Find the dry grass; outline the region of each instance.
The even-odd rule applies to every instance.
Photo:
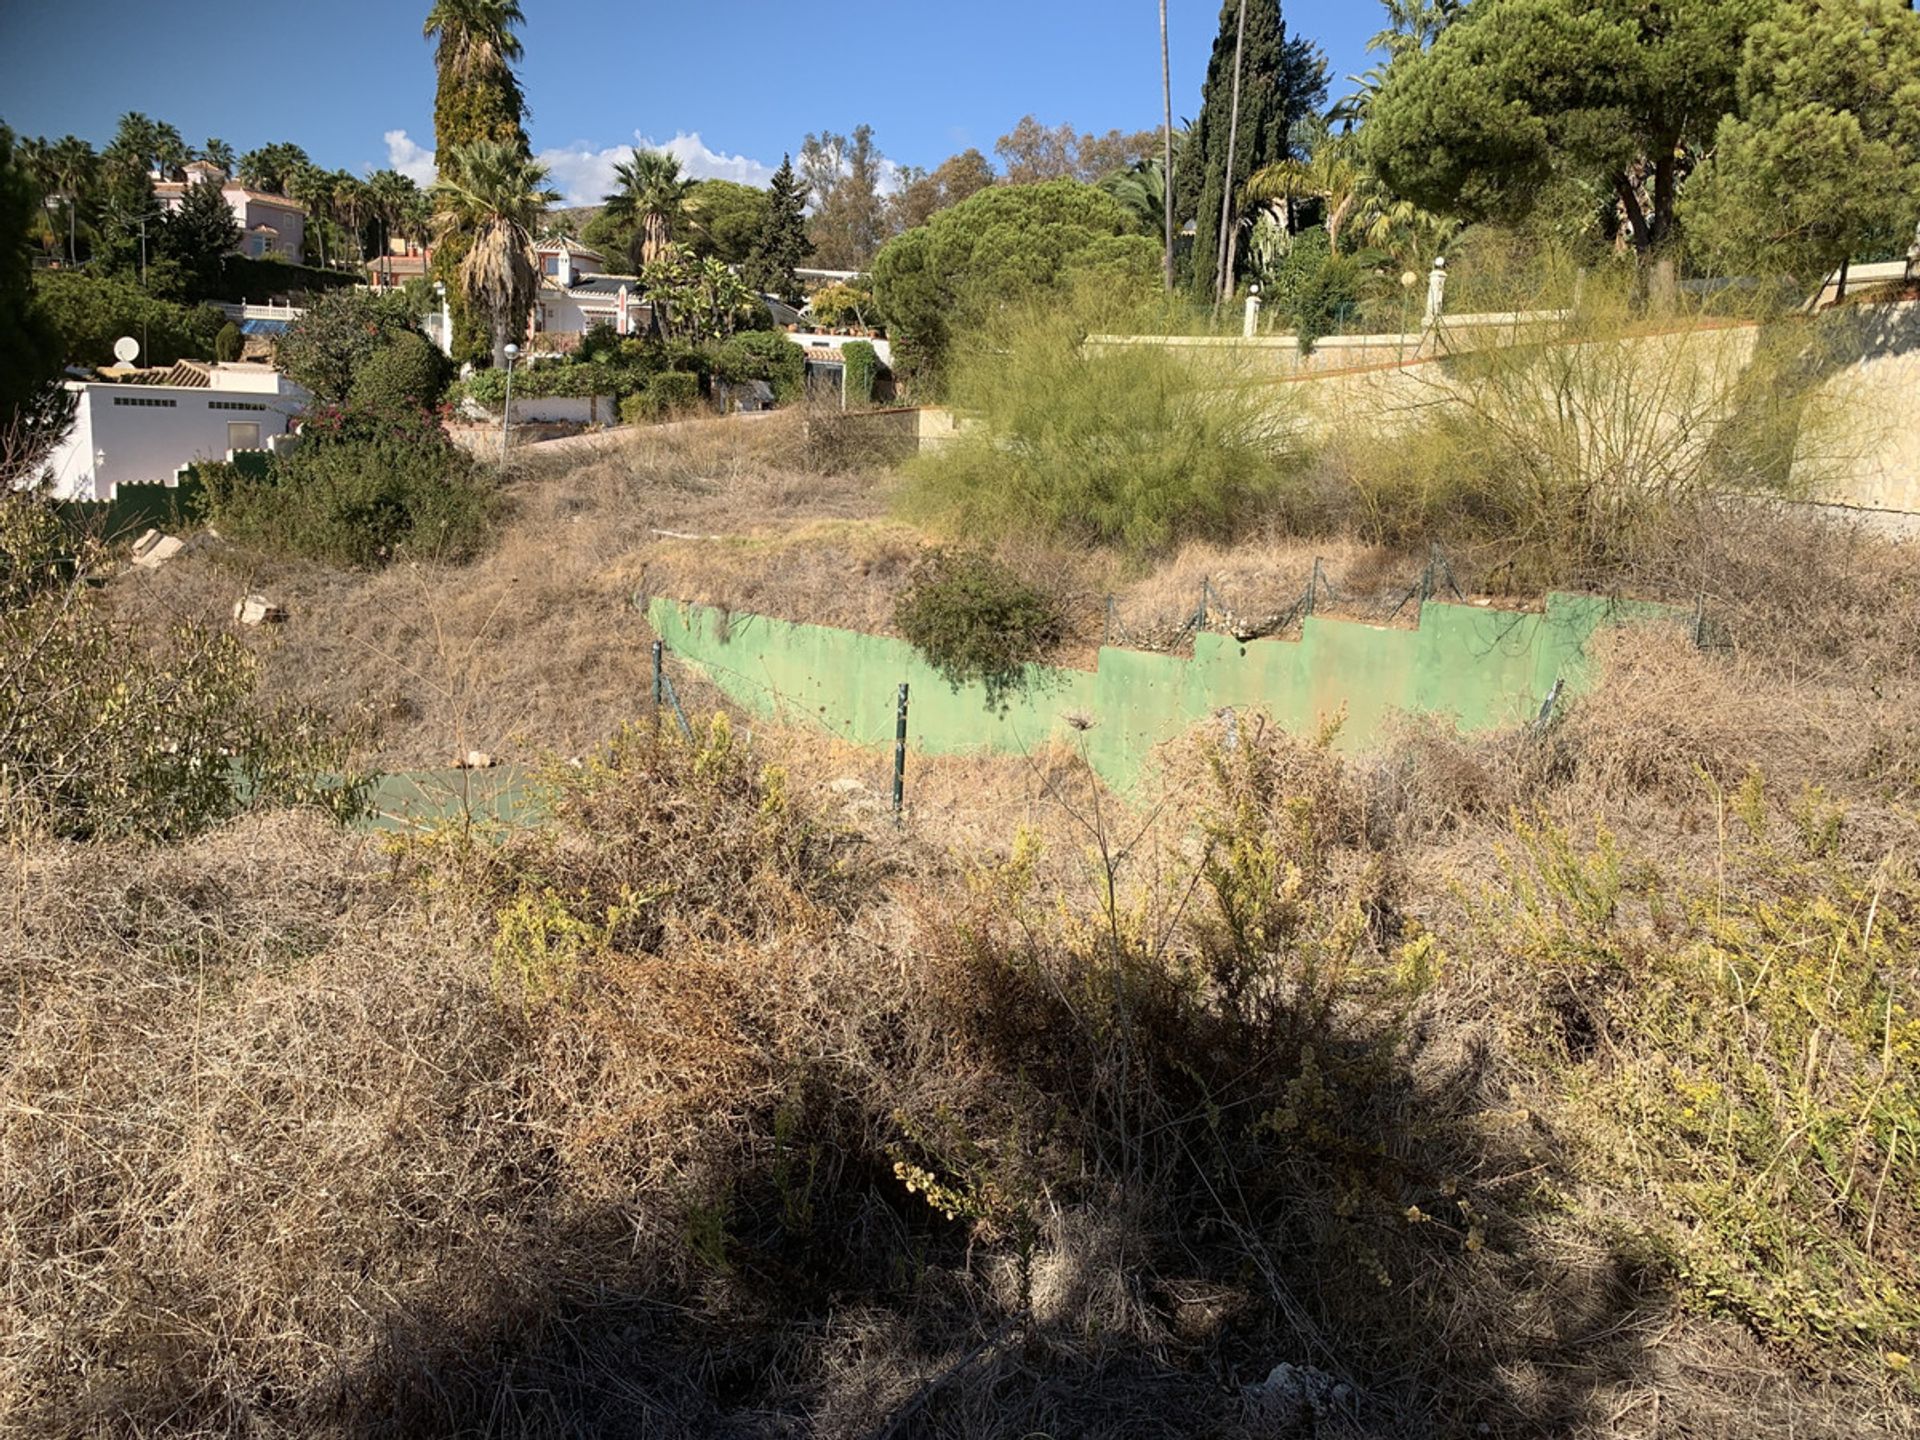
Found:
[[[405,566],[374,574],[349,574],[217,548],[174,562],[157,573],[131,571],[114,583],[116,606],[158,632],[172,616],[222,620],[238,595],[258,590],[288,609],[290,621],[251,637],[264,662],[266,698],[297,699],[364,722],[374,732],[372,763],[394,769],[439,766],[475,747],[501,756],[546,751],[582,755],[633,716],[648,690],[648,633],[631,600],[657,560],[666,576],[682,544],[654,532],[767,536],[796,525],[876,514],[873,476],[819,477],[791,470],[785,460],[799,420],[783,417],[751,427],[717,423],[634,437],[556,459],[526,458],[506,489],[513,517],[490,556],[460,569]]]
[[[1920,852],[1920,616],[1910,555],[1749,511],[1627,577],[1668,598],[1706,593],[1710,650],[1675,629],[1614,637],[1603,684],[1548,731],[1465,741],[1429,721],[1362,762],[1246,724],[1172,746],[1166,794],[1121,805],[1067,746],[1020,760],[912,760],[906,825],[887,816],[888,757],[816,736],[719,729],[695,749],[640,732],[563,779],[554,825],[492,845],[449,835],[390,853],[296,817],[250,820],[176,850],[48,846],[10,853],[1,941],[0,1431],[42,1435],[1256,1436],[1261,1437],[1920,1435],[1910,1318],[1920,1223],[1908,1178],[1913,1062],[1888,1000],[1920,984],[1911,855]],[[698,586],[716,603],[877,615],[914,537],[881,523],[883,477],[817,477],[789,466],[774,425],[693,430],[515,481],[518,517],[495,557],[466,572],[273,576],[295,619],[266,648],[273,683],[305,698],[403,691],[386,754],[407,761],[525,731],[530,745],[583,753],[639,708],[647,637],[626,592]],[[1403,556],[1271,539],[1125,577],[1081,556],[1057,583],[1172,614],[1203,575],[1256,608],[1298,592],[1317,552],[1352,593],[1391,595],[1418,569]],[[197,557],[115,591],[135,611],[223,605],[251,578]],[[1708,1076],[1742,1100],[1701,1138],[1675,1108]],[[1866,1340],[1805,1326],[1810,1294],[1858,1319]],[[685,696],[694,714],[726,708],[697,681]],[[1012,548],[1010,562],[1044,572],[1050,552]],[[1250,1391],[1285,1362],[1295,1390]]]

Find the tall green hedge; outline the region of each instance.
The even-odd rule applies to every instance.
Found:
[[[865,341],[854,341],[845,345],[841,352],[844,365],[844,381],[846,402],[850,406],[871,404],[881,367],[877,352],[871,344]]]

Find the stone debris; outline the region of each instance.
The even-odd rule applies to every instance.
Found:
[[[865,783],[854,777],[843,777],[830,782],[828,788],[831,793],[846,796],[851,795],[864,794],[868,788]]]
[[[488,752],[477,750],[469,750],[455,760],[455,768],[465,770],[481,770],[494,768],[500,762]]]
[[[132,563],[139,568],[155,569],[180,553],[186,548],[186,542],[180,538],[165,534],[156,529],[150,529],[134,542],[132,549]]]
[[[1255,1433],[1281,1440],[1291,1437],[1316,1435],[1321,1427],[1351,1406],[1352,1388],[1314,1367],[1282,1363],[1275,1366],[1264,1381],[1244,1386],[1242,1392],[1249,1420]]]
[[[248,626],[283,623],[288,617],[284,609],[258,594],[250,594],[236,602],[233,611],[233,618],[236,623]]]

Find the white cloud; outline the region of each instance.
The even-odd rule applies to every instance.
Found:
[[[596,205],[614,188],[614,166],[627,160],[635,147],[670,154],[680,161],[684,173],[696,179],[724,179],[763,187],[771,181],[775,169],[751,158],[717,151],[707,145],[697,132],[683,132],[664,142],[655,142],[636,131],[632,143],[598,150],[584,143],[542,151],[537,158],[548,167],[551,182],[571,206]]]
[[[770,184],[777,168],[743,155],[731,155],[713,150],[705,144],[698,132],[683,132],[661,145],[643,139],[639,142],[645,148],[662,150],[678,158],[686,172],[700,179],[724,179],[763,187]]]
[[[598,149],[584,142],[540,152],[536,158],[548,168],[550,184],[563,195],[566,204],[573,206],[597,205],[614,187],[614,166],[627,160],[635,147],[667,153],[680,160],[683,172],[697,179],[725,179],[764,187],[771,181],[776,169],[752,158],[717,151],[706,144],[698,132],[681,132],[666,142],[655,142],[636,131],[632,143]],[[404,129],[385,132],[389,166],[425,185],[435,178],[434,153],[413,141]]]
[[[383,138],[387,147],[389,168],[408,176],[424,187],[431,185],[436,178],[434,152],[415,143],[403,128],[385,132]]]

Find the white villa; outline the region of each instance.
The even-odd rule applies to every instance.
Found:
[[[67,438],[49,459],[53,499],[108,501],[118,484],[174,482],[180,468],[196,460],[225,458],[231,451],[269,449],[274,438],[286,435],[311,396],[269,365],[183,361],[164,369],[117,368],[99,371],[96,379],[71,379],[65,387],[77,397],[74,423]]]
[[[563,238],[540,242],[536,247],[540,273],[539,286],[531,319],[532,336],[578,337],[599,324],[611,325],[620,334],[642,334],[650,327],[651,309],[641,301],[640,282],[636,276],[605,274],[602,254]]]
[[[253,191],[229,178],[224,170],[206,161],[197,161],[185,166],[185,181],[157,180],[153,187],[158,204],[165,210],[175,210],[182,204],[189,185],[217,184],[232,210],[242,233],[237,252],[255,259],[276,255],[296,264],[304,263],[304,209],[292,199]]]

